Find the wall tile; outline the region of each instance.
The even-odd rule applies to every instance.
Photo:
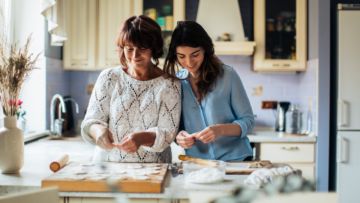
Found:
[[[273,127],[275,122],[274,111],[261,109],[261,102],[264,100],[289,101],[292,103],[299,104],[305,111],[309,102],[309,98],[313,98],[312,103],[316,104],[316,81],[317,75],[316,66],[316,62],[309,62],[309,66],[307,72],[297,73],[257,73],[251,70],[252,59],[251,57],[239,56],[220,56],[219,58],[226,64],[232,66],[239,75],[244,85],[253,108],[254,114],[256,114],[256,125]],[[64,78],[68,75],[69,92],[72,97],[79,103],[80,113],[74,117],[78,119],[84,118],[83,117],[87,107],[90,96],[86,92],[86,88],[87,84],[94,83],[100,72],[101,71],[66,71]],[[254,95],[254,89],[262,85],[263,93],[260,95]],[[316,114],[315,109],[315,105],[313,105],[313,114]]]

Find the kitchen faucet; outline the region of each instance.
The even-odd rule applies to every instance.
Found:
[[[77,102],[76,103],[75,99],[71,98],[66,98],[65,97],[64,102],[66,101],[70,101],[74,103],[75,105],[75,110],[78,115],[79,111],[79,106]],[[59,106],[58,112],[62,111],[61,110],[61,106]],[[60,117],[61,119],[61,114]]]
[[[62,124],[61,113],[59,110],[59,118],[57,119],[55,119],[55,103],[57,99],[58,99],[60,103],[59,108],[64,113],[66,113],[66,109],[63,97],[59,94],[55,94],[52,98],[50,106],[50,133],[54,135],[60,136],[62,132]]]

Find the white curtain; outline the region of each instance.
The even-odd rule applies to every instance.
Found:
[[[0,0],[0,42],[3,43],[10,43],[11,38],[10,34],[11,16],[11,1],[9,0]],[[0,128],[3,127],[3,117],[4,117],[2,108],[1,110],[0,108]]]
[[[11,1],[9,0],[0,0],[0,34],[1,40],[6,40],[7,43],[9,43],[11,39],[10,33],[11,17]]]
[[[51,45],[54,46],[63,46],[64,41],[67,40],[67,36],[65,26],[65,12],[64,8],[65,0],[43,0],[42,5],[42,14],[46,19],[48,22],[48,30],[51,35]]]

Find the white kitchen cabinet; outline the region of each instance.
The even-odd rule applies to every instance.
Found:
[[[133,15],[133,1],[129,0],[75,0],[77,1],[66,0],[66,30],[68,35],[68,39],[65,43],[64,48],[64,68],[70,70],[99,70],[118,65],[120,63],[117,52],[116,39],[121,23],[129,17]]]
[[[263,71],[267,72],[280,71],[306,71],[307,49],[307,0],[254,0],[254,36],[256,44],[256,50],[254,56],[254,63],[253,67],[254,71]]]
[[[97,0],[67,0],[64,2],[65,8],[65,25],[68,39],[65,41],[64,48],[64,69],[70,69],[85,70],[90,68],[94,68],[96,63],[96,32],[97,34],[96,23],[97,10],[96,8],[97,4]]]
[[[315,180],[315,143],[287,143],[267,142],[265,143],[259,143],[259,156],[260,160],[269,160],[273,163],[281,163],[288,164],[295,169],[301,169],[303,177],[309,180]]]
[[[123,21],[125,21],[128,17],[132,16],[132,2],[128,0],[99,0],[99,22],[98,39],[99,43],[98,56],[98,66],[100,69],[115,66],[120,64],[118,53],[116,49],[116,38],[119,32],[119,29]]]

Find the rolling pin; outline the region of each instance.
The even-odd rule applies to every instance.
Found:
[[[178,156],[179,160],[185,161],[189,161],[197,164],[208,166],[216,166],[219,164],[216,162],[211,160],[207,160],[198,158],[191,157],[191,156],[184,155],[180,155]]]
[[[50,163],[50,167],[49,165],[51,171],[56,172],[66,165],[67,164],[69,160],[69,155],[67,154],[62,155],[58,160],[57,158],[57,160]]]

